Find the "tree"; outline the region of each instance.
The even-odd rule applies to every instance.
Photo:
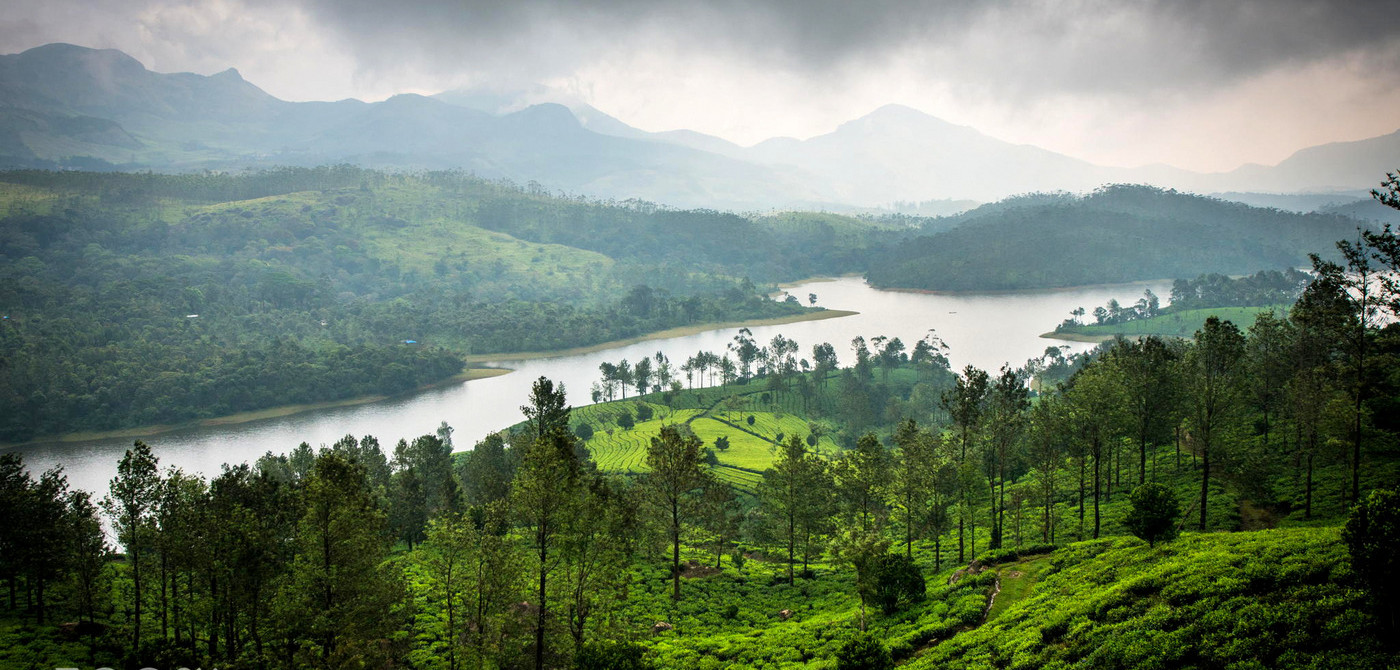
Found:
[[[952,420],[957,439],[956,463],[959,471],[967,461],[969,450],[976,436],[984,412],[989,383],[989,376],[986,372],[968,364],[960,376],[956,377],[953,388],[947,390],[942,394],[941,403]],[[960,505],[958,524],[959,534],[959,562],[964,561],[965,527],[967,521],[962,511],[964,505]]]
[[[792,435],[779,447],[777,457],[770,468],[764,472],[758,491],[761,506],[770,525],[777,529],[777,535],[787,547],[787,582],[793,583],[795,559],[798,545],[819,531],[828,512],[829,489],[825,462],[807,449],[799,437]]]
[[[1244,353],[1244,339],[1238,329],[1230,322],[1211,315],[1195,336],[1195,345],[1188,351],[1186,364],[1192,409],[1191,420],[1202,461],[1202,475],[1199,530],[1206,530],[1212,448],[1215,444],[1219,433],[1234,410],[1239,390],[1236,372]]]
[[[425,570],[428,577],[429,588],[445,613],[441,637],[447,644],[448,670],[455,670],[459,667],[458,652],[467,631],[465,624],[468,604],[474,599],[468,588],[472,585],[470,567],[474,560],[473,554],[482,544],[481,532],[469,520],[457,515],[448,515],[434,519],[427,529],[427,540],[418,555],[418,560]]]
[[[1181,513],[1179,503],[1173,491],[1164,485],[1154,482],[1139,485],[1130,496],[1130,510],[1124,521],[1124,526],[1136,536],[1149,542],[1149,546],[1154,546],[1157,541],[1169,541],[1177,536],[1177,522]]]
[[[650,358],[644,357],[633,366],[632,379],[637,391],[637,396],[642,396],[649,392],[653,376],[652,361]]]
[[[875,532],[882,528],[887,510],[885,503],[887,489],[890,485],[892,464],[889,453],[872,432],[859,437],[855,449],[844,452],[832,468],[841,509],[847,520],[856,523],[861,531]]]
[[[1354,507],[1343,529],[1342,536],[1351,558],[1353,569],[1367,584],[1381,625],[1389,631],[1395,631],[1400,623],[1400,494],[1390,489],[1378,489],[1371,492],[1367,499]]]
[[[1025,414],[1030,405],[1029,394],[1025,379],[1019,372],[1004,365],[988,392],[988,405],[991,458],[988,470],[988,482],[993,483],[993,475],[998,489],[993,500],[993,517],[991,549],[1000,548],[1003,536],[1005,489],[1008,463],[1012,458],[1023,431]]]
[[[1178,378],[1175,367],[1178,356],[1163,340],[1154,335],[1132,341],[1122,341],[1109,351],[1109,359],[1123,381],[1124,395],[1134,438],[1138,442],[1139,460],[1139,485],[1146,483],[1148,443],[1164,439],[1178,396]]]
[[[558,545],[562,542],[576,501],[581,469],[574,453],[574,437],[568,432],[569,410],[565,404],[562,386],[557,389],[549,379],[542,377],[533,384],[530,405],[522,408],[537,436],[526,448],[512,487],[512,508],[531,545],[536,595],[535,647],[534,652],[536,670],[545,668],[547,633],[550,614],[548,597],[549,581],[559,566]]]
[[[904,531],[906,556],[912,557],[912,546],[915,540],[922,538],[927,529],[930,515],[929,504],[932,493],[930,489],[935,483],[934,471],[938,464],[938,441],[935,436],[919,428],[914,420],[906,419],[897,426],[893,440],[898,449],[891,488],[894,504],[899,510]]]
[[[738,533],[742,509],[732,487],[728,484],[710,475],[704,482],[698,505],[701,524],[712,539],[715,547],[715,567],[719,569],[726,544]]]
[[[300,663],[332,668],[357,661],[363,662],[389,655],[387,641],[399,623],[392,612],[403,597],[403,585],[392,563],[386,562],[390,547],[387,541],[386,519],[370,489],[365,468],[339,452],[325,451],[318,456],[305,490],[306,511],[297,528],[297,550],[283,595],[289,627],[311,645],[304,650],[316,658],[301,658]]]
[[[672,559],[673,599],[680,600],[680,547],[684,522],[693,500],[708,478],[707,474],[702,468],[701,441],[692,434],[682,434],[676,426],[669,425],[662,428],[659,435],[651,439],[646,461],[650,470],[644,481],[652,501],[662,511],[662,521],[672,545]]]
[[[118,465],[117,475],[109,485],[110,495],[104,499],[103,508],[112,519],[118,540],[126,549],[127,560],[131,566],[133,582],[133,649],[140,649],[144,594],[143,571],[144,555],[151,546],[152,518],[158,500],[160,481],[157,459],[145,443],[137,439],[132,449],[127,451]]]

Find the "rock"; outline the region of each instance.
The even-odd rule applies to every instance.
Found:
[[[673,625],[663,621],[657,621],[652,627],[652,632],[655,634],[673,630]]]
[[[793,614],[792,610],[788,609],[784,609],[779,612],[779,618],[785,621],[791,618]]]

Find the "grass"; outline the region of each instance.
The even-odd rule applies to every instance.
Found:
[[[1112,325],[1082,325],[1043,334],[1044,338],[1078,341],[1106,341],[1118,335],[1130,337],[1151,335],[1190,338],[1194,336],[1195,331],[1201,328],[1208,317],[1215,316],[1232,322],[1243,331],[1252,326],[1258,315],[1266,311],[1273,311],[1277,314],[1286,312],[1286,306],[1277,305],[1262,307],[1226,307],[1198,309],[1172,313],[1146,319],[1140,319]]]

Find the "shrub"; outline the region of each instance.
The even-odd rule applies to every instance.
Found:
[[[581,422],[574,429],[575,435],[582,440],[588,441],[594,434],[594,430],[591,425],[586,422]]]
[[[861,632],[846,641],[836,652],[837,670],[885,670],[894,666],[893,660],[890,652],[876,636],[868,632]]]
[[[1124,526],[1136,536],[1149,542],[1149,546],[1155,546],[1156,541],[1169,541],[1177,536],[1176,524],[1180,514],[1180,506],[1174,492],[1164,485],[1152,481],[1135,488],[1130,497],[1131,508],[1124,522]]]
[[[730,442],[727,436],[717,436],[714,444],[716,449],[723,451],[727,450],[730,446]]]
[[[654,411],[652,407],[645,403],[637,403],[636,410],[636,419],[640,421],[646,421],[652,419],[654,415]]]
[[[616,422],[618,426],[629,430],[633,428],[635,424],[632,414],[628,411],[624,409],[621,414],[617,417]]]
[[[1378,620],[1386,629],[1395,630],[1400,608],[1396,598],[1400,598],[1400,494],[1393,490],[1380,489],[1372,492],[1367,499],[1353,509],[1343,529],[1342,536],[1351,558],[1353,569],[1367,584],[1373,602],[1378,610]]]
[[[923,601],[926,596],[926,583],[918,568],[910,558],[903,554],[886,554],[875,559],[871,574],[869,599],[887,615],[897,612],[902,606]]]
[[[638,643],[602,641],[585,645],[576,656],[575,667],[581,670],[653,670],[655,666],[648,656],[646,647]]]

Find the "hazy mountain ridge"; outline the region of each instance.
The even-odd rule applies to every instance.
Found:
[[[606,198],[640,198],[679,207],[761,210],[770,208],[849,209],[942,199],[996,200],[1017,193],[1063,190],[1083,192],[1107,183],[1137,182],[1196,191],[1248,191],[1365,190],[1400,157],[1400,134],[1304,149],[1275,167],[1249,166],[1227,173],[1205,175],[1160,165],[1128,169],[1101,166],[1031,145],[1012,144],[900,105],[887,105],[823,135],[804,140],[777,137],[748,148],[692,130],[645,132],[576,100],[523,106],[517,101],[549,99],[538,91],[525,98],[508,93],[457,91],[432,96],[398,95],[384,101],[288,102],[269,95],[231,69],[211,76],[155,73],[121,51],[52,44],[0,58],[0,165],[15,167],[102,167],[167,170],[230,169],[281,164],[304,166],[348,162],[379,168],[467,169],[485,177],[537,182],[548,188]]]

